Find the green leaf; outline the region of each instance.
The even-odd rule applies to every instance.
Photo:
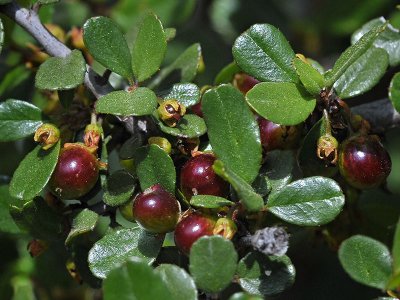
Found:
[[[15,234],[20,232],[19,228],[18,228],[10,214],[10,210],[9,207],[11,204],[13,200],[10,195],[9,193],[9,189],[8,185],[0,185],[0,232],[3,233]]]
[[[240,69],[234,61],[223,68],[217,75],[214,81],[214,84],[217,85],[226,83],[230,83],[233,81],[235,74],[236,74],[242,71]]]
[[[103,199],[104,203],[110,206],[118,206],[123,204],[129,201],[135,189],[135,179],[128,171],[124,170],[118,170],[108,177],[104,194]]]
[[[39,0],[38,3],[46,5],[44,4],[50,4],[59,2],[61,0]]]
[[[362,235],[356,235],[342,242],[339,251],[339,259],[345,271],[349,274],[351,278],[360,283],[380,289],[384,289],[391,274],[391,259],[389,251],[385,245],[378,241]]]
[[[287,82],[298,83],[298,77],[292,65],[295,55],[290,45],[282,33],[278,29],[271,25],[267,24],[257,24],[252,26],[240,36],[236,39],[232,50],[235,61],[242,70],[252,76],[261,81]]]
[[[160,274],[167,287],[172,295],[174,300],[197,300],[197,291],[196,286],[193,280],[189,274],[183,269],[175,265],[169,264],[161,264],[155,269],[156,273]],[[161,298],[164,299],[164,297]]]
[[[173,136],[185,138],[192,138],[201,136],[207,132],[207,128],[204,120],[200,117],[194,114],[185,114],[179,121],[175,127],[170,127],[166,125],[159,119],[157,114],[155,112],[153,115],[157,124],[160,128],[162,132]]]
[[[282,83],[264,82],[256,85],[246,94],[246,99],[249,105],[259,114],[263,117],[275,123],[283,125],[296,125],[307,119],[315,107],[316,101],[314,97],[309,94],[301,86],[291,83]]]
[[[148,14],[144,19],[139,29],[132,51],[132,69],[137,81],[141,82],[153,75],[159,68],[164,58],[166,51],[167,43],[163,27],[159,19],[153,14]]]
[[[141,258],[149,264],[153,262],[157,256],[163,242],[163,238],[151,234],[137,227],[135,228],[117,229],[117,230],[106,235],[103,238],[96,242],[90,251],[88,256],[89,266],[93,274],[97,277],[102,278],[106,278],[109,272],[113,269],[119,266],[131,258],[137,257]]]
[[[170,300],[174,300],[173,296],[170,292],[169,288],[162,278],[161,274],[160,274],[154,270],[144,262],[140,261],[127,261],[124,265],[111,271],[108,276],[104,281],[103,285],[104,293],[104,300],[127,300],[131,299],[150,300],[161,299]]]
[[[216,196],[208,195],[194,195],[190,200],[190,205],[195,206],[193,207],[207,208],[211,209],[218,208],[226,206],[230,206],[234,204],[233,202],[224,198]]]
[[[267,256],[259,252],[251,252],[241,259],[238,265],[237,272],[239,279],[239,283],[244,290],[249,293],[258,295],[267,296],[278,294],[288,288],[294,283],[295,277],[295,269],[288,256]]]
[[[251,183],[257,176],[261,163],[261,154],[262,150],[260,140],[259,128],[252,112],[245,102],[242,93],[230,85],[221,85],[219,87],[209,90],[203,95],[202,104],[202,109],[207,126],[210,143],[218,159],[222,160],[226,166],[245,180],[246,182]]]
[[[232,242],[220,236],[204,236],[197,240],[192,246],[190,253],[190,262],[189,269],[198,288],[208,292],[218,292],[225,288],[232,280],[236,270],[238,257],[237,253]]]
[[[13,295],[12,300],[35,300],[37,299],[35,295],[34,286],[33,280],[27,275],[23,274],[20,274],[13,276],[9,283],[12,285],[13,291]]]
[[[332,179],[321,177],[311,177],[295,181],[284,187],[278,192],[270,197],[267,204],[268,210],[275,215],[289,223],[304,226],[311,226],[322,225],[330,222],[339,214],[343,207],[345,198],[338,184]]]
[[[169,93],[164,99],[176,99],[179,103],[183,104],[186,108],[192,106],[196,104],[200,101],[200,91],[197,85],[196,85],[192,83],[179,83],[173,85],[172,89]]]
[[[132,137],[125,141],[121,147],[119,154],[120,159],[124,160],[133,158],[135,153],[138,148],[142,146],[145,142],[145,138],[142,134],[138,133],[135,133]]]
[[[295,58],[293,62],[295,68],[301,82],[307,91],[314,96],[319,95],[321,89],[325,87],[325,82],[324,78],[318,70],[314,68],[311,64],[309,64],[298,58]]]
[[[4,42],[4,33],[2,20],[0,18],[0,52],[1,54],[3,44]]]
[[[75,93],[75,89],[72,89],[68,90],[60,90],[57,92],[59,100],[61,104],[64,108],[69,109],[74,99]]]
[[[10,99],[0,104],[0,142],[12,141],[20,139],[28,136],[35,133],[36,129],[43,124],[42,118],[42,114],[41,110],[37,107],[27,102],[19,100]]]
[[[356,43],[345,50],[338,59],[335,63],[334,67],[329,71],[325,73],[326,83],[328,87],[332,86],[354,62],[370,48],[374,41],[380,33],[384,30],[386,25],[381,25],[383,26],[378,26],[372,29],[367,33],[360,38]]]
[[[98,214],[86,208],[78,213],[73,219],[72,221],[71,230],[68,235],[65,241],[66,245],[70,244],[77,236],[87,233],[94,230],[99,218]]]
[[[264,204],[263,199],[260,195],[256,193],[252,187],[243,179],[231,170],[220,160],[216,160],[214,163],[213,168],[216,173],[230,183],[235,190],[238,194],[240,200],[243,204],[246,209],[250,212],[256,212],[261,210]]]
[[[140,87],[132,91],[114,91],[98,99],[97,103],[95,108],[97,113],[101,113],[118,115],[127,116],[131,115],[138,116],[149,115],[153,113],[157,106],[157,97],[153,91],[145,87]]]
[[[192,81],[195,77],[202,60],[201,55],[201,49],[200,44],[196,43],[186,49],[169,67],[169,72],[175,70],[181,70],[181,82],[188,82]]]
[[[54,170],[57,163],[60,149],[60,142],[59,142],[49,150],[43,150],[40,145],[39,145],[27,155],[19,165],[14,174],[10,184],[10,195],[13,197],[24,200],[31,200],[41,192],[46,185],[50,178],[52,173]]]
[[[86,70],[86,64],[82,54],[79,50],[73,50],[67,57],[54,57],[48,58],[45,62],[41,64],[36,74],[35,81],[35,86],[40,89],[53,90],[66,90],[74,88],[83,83]]]
[[[255,295],[252,295],[241,292],[239,292],[234,294],[228,299],[231,300],[263,300],[263,298]]]
[[[392,79],[389,88],[389,97],[395,109],[399,112],[400,112],[400,72],[399,72],[395,74]]]
[[[388,66],[389,65],[388,56],[385,50],[379,48],[371,47],[352,64],[335,83],[334,87],[338,95],[343,99],[353,97],[364,93],[368,91],[378,83],[385,73]]]
[[[122,32],[118,25],[108,18],[100,16],[89,19],[83,26],[84,32],[83,37],[85,45],[89,51],[97,61],[110,70],[128,79],[133,77],[131,65],[131,56],[129,48]]]
[[[159,147],[155,145],[150,145],[148,146],[139,148],[135,154],[134,158],[135,162],[136,169],[136,173],[139,179],[140,184],[142,191],[158,183],[162,185],[166,190],[175,195],[176,174],[175,167],[172,160],[166,152]]]
[[[397,224],[393,241],[392,253],[393,261],[393,273],[398,276],[400,276],[400,218]]]

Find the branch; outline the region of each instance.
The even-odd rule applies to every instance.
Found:
[[[46,52],[50,55],[56,57],[65,57],[71,53],[71,50],[50,33],[42,24],[36,11],[31,9],[21,8],[15,1],[4,5],[0,5],[0,12],[12,19],[23,28],[40,43]],[[92,68],[88,65],[87,65],[84,83],[89,90],[93,93],[96,98],[103,96],[114,90],[109,83],[101,84],[98,83],[100,76],[94,72]]]

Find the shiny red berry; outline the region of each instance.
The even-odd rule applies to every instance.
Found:
[[[186,198],[189,199],[194,195],[211,195],[223,197],[227,196],[229,189],[229,184],[216,174],[213,169],[212,166],[216,158],[211,154],[200,154],[189,159],[182,167],[180,177],[180,183],[181,189]]]
[[[339,170],[341,174],[348,183],[354,187],[361,189],[373,188],[382,184],[386,179],[390,173],[391,169],[391,159],[388,153],[379,140],[378,136],[368,135],[357,135],[345,140],[341,145],[339,153]]]
[[[66,144],[60,152],[57,164],[49,182],[49,187],[51,192],[58,197],[62,199],[76,199],[86,194],[93,188],[97,181],[99,176],[99,166],[97,157],[88,150],[85,146],[78,144]]]
[[[164,233],[173,231],[179,219],[180,211],[180,205],[175,196],[165,190],[160,184],[157,184],[147,189],[136,197],[133,203],[133,216],[137,223],[141,225],[146,230],[155,233]]]
[[[253,77],[245,73],[239,73],[235,75],[233,83],[243,94],[245,94],[257,84],[260,82],[261,81],[259,81]]]
[[[175,243],[179,250],[186,254],[189,254],[192,244],[198,239],[203,236],[209,235],[213,235],[213,231],[216,223],[215,219],[209,216],[201,214],[196,212],[189,215],[181,220],[178,224],[175,229],[174,235]]]
[[[202,105],[202,103],[200,102],[196,104],[190,107],[190,108],[194,114],[198,115],[198,116],[203,118]]]

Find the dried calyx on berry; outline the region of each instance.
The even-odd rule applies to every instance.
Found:
[[[325,134],[318,139],[317,146],[317,157],[325,161],[328,165],[331,164],[336,164],[338,157],[338,149],[339,145],[338,142],[335,137],[334,137],[330,134]]]
[[[36,131],[34,137],[34,141],[40,143],[42,147],[42,149],[47,150],[54,146],[59,140],[60,138],[60,132],[58,128],[54,125],[49,123],[48,123],[41,125]]]
[[[85,129],[84,134],[84,140],[85,146],[86,146],[90,148],[97,149],[100,141],[103,135],[103,132],[102,127],[96,124],[88,124]]]
[[[175,127],[180,119],[186,113],[186,109],[184,105],[180,103],[175,99],[169,99],[160,103],[160,105],[157,110],[158,114],[158,115],[162,121],[170,127]]]
[[[218,219],[215,225],[213,232],[214,235],[220,235],[227,239],[231,240],[236,233],[237,231],[237,227],[235,223],[232,219],[225,217]]]
[[[266,255],[273,255],[280,256],[285,255],[288,249],[289,245],[289,235],[283,227],[273,226],[275,227],[266,227],[262,229],[256,231],[253,235],[249,235],[241,238],[241,242],[246,245],[251,246],[256,250]]]

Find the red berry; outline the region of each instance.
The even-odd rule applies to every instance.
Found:
[[[200,154],[188,160],[181,169],[180,180],[181,189],[186,198],[189,199],[194,195],[211,195],[223,197],[227,196],[229,189],[229,184],[216,174],[213,169],[212,166],[216,158],[211,154]]]
[[[235,75],[233,83],[243,94],[245,94],[257,84],[261,81],[259,81],[250,75],[243,73],[239,73]]]
[[[198,116],[203,118],[202,105],[202,103],[200,102],[196,104],[190,107],[190,108],[194,114],[198,115]]]
[[[363,135],[358,135],[349,138],[342,143],[339,154],[339,170],[341,174],[348,183],[356,188],[363,189],[373,188],[382,184],[386,179],[390,173],[391,169],[391,160],[388,153],[380,142],[377,136]]]
[[[62,199],[76,199],[88,193],[94,186],[98,180],[99,172],[98,159],[85,146],[78,144],[66,144],[60,152],[57,164],[49,182],[49,187],[52,193]]]
[[[214,225],[215,227],[215,221],[212,217],[198,213],[193,213],[188,216],[182,219],[178,224],[175,229],[174,237],[175,243],[179,250],[186,254],[189,254],[192,244],[198,239],[203,236],[209,235],[213,235]]]
[[[157,184],[147,189],[136,197],[133,204],[133,216],[137,223],[141,225],[146,230],[155,233],[164,233],[173,231],[179,219],[180,211],[180,205],[175,196],[165,190],[160,184]]]

